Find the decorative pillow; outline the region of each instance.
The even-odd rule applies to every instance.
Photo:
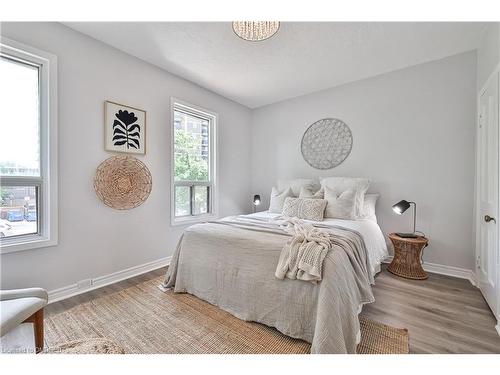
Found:
[[[282,213],[284,216],[295,217],[302,219],[317,221],[322,221],[324,217],[324,213],[327,202],[326,200],[322,199],[294,198],[288,197],[285,200]]]
[[[282,213],[284,202],[287,197],[291,197],[292,195],[292,189],[288,188],[283,191],[279,191],[274,187],[273,187],[271,192],[270,201],[269,212],[272,213]]]
[[[320,199],[324,199],[324,189],[322,188],[319,190],[315,192],[313,192],[315,191],[305,187],[301,187],[300,191],[299,198]]]
[[[375,222],[377,222],[375,207],[376,207],[376,203],[379,197],[379,194],[365,194],[362,219],[363,218],[364,219],[371,220]]]
[[[307,188],[311,190],[318,189],[318,184],[317,180],[313,179],[294,179],[290,180],[278,180],[277,187],[279,191],[283,191],[287,188],[291,188],[292,192],[295,197],[299,196],[301,188],[303,187]]]
[[[334,190],[327,187],[324,187],[325,200],[327,201],[327,205],[325,215],[325,217],[331,218],[346,219],[352,220],[356,218],[355,209],[355,205],[357,193],[355,189],[349,189],[342,192],[338,193]]]
[[[322,187],[328,187],[336,192],[337,196],[348,190],[354,190],[356,195],[355,200],[355,218],[359,218],[362,216],[363,212],[364,196],[369,187],[370,183],[368,179],[361,178],[341,177],[331,177],[319,179]]]

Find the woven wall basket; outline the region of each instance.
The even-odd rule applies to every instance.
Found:
[[[148,197],[151,191],[152,185],[152,177],[150,172],[144,163],[133,157],[129,156],[115,156],[107,159],[98,166],[94,181],[94,188],[97,195],[105,205],[120,210],[132,209],[142,204]]]

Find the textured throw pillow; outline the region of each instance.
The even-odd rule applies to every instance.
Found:
[[[352,220],[356,218],[355,207],[356,198],[357,194],[355,189],[349,189],[339,193],[336,191],[327,187],[324,187],[325,197],[327,204],[325,215],[325,217],[331,218],[346,219]]]
[[[284,216],[293,217],[297,217],[301,219],[311,220],[316,221],[322,221],[324,217],[324,213],[327,201],[323,199],[294,198],[289,197],[285,199],[282,213]]]
[[[377,222],[375,207],[376,209],[376,203],[379,197],[379,194],[365,194],[362,219],[363,218],[364,219],[371,220],[375,222]]]
[[[279,191],[283,191],[287,188],[291,188],[294,197],[298,197],[300,193],[301,188],[304,187],[311,190],[318,189],[319,185],[316,179],[293,179],[291,180],[278,180],[277,187]]]
[[[335,191],[339,195],[343,192],[350,190],[354,190],[356,195],[355,200],[355,218],[361,218],[363,213],[364,196],[369,187],[370,183],[369,179],[362,178],[340,177],[329,177],[327,178],[321,178],[320,181],[322,187],[327,187]]]
[[[299,198],[320,199],[324,199],[324,189],[322,188],[319,190],[315,192],[313,192],[315,191],[305,187],[301,187],[300,191]]]
[[[272,213],[282,213],[284,203],[286,198],[292,196],[292,191],[289,187],[283,191],[279,191],[274,187],[273,186],[270,197],[270,201],[269,212]]]

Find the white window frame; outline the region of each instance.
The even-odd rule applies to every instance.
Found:
[[[170,143],[171,149],[171,166],[170,170],[171,180],[171,226],[185,225],[212,220],[218,217],[218,190],[217,186],[218,176],[217,151],[218,147],[217,134],[218,114],[214,112],[175,98],[171,98],[171,139]],[[174,137],[175,131],[174,112],[178,109],[210,120],[209,137],[209,178],[210,182],[208,207],[210,212],[204,214],[179,217],[175,217],[175,186],[190,186],[201,185],[206,186],[206,183],[183,181],[176,182],[174,174],[175,168],[175,153]]]
[[[9,57],[30,63],[38,66],[39,70],[40,144],[40,177],[5,176],[1,178],[1,186],[20,186],[33,185],[38,187],[38,233],[19,236],[5,237],[0,240],[0,254],[9,253],[57,245],[58,241],[58,191],[57,134],[57,56],[3,37],[0,40],[0,53]]]

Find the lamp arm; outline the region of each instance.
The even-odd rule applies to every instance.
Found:
[[[417,210],[417,206],[415,202],[410,202],[408,203],[413,204],[414,208],[413,215],[413,233],[416,233],[416,222]]]

